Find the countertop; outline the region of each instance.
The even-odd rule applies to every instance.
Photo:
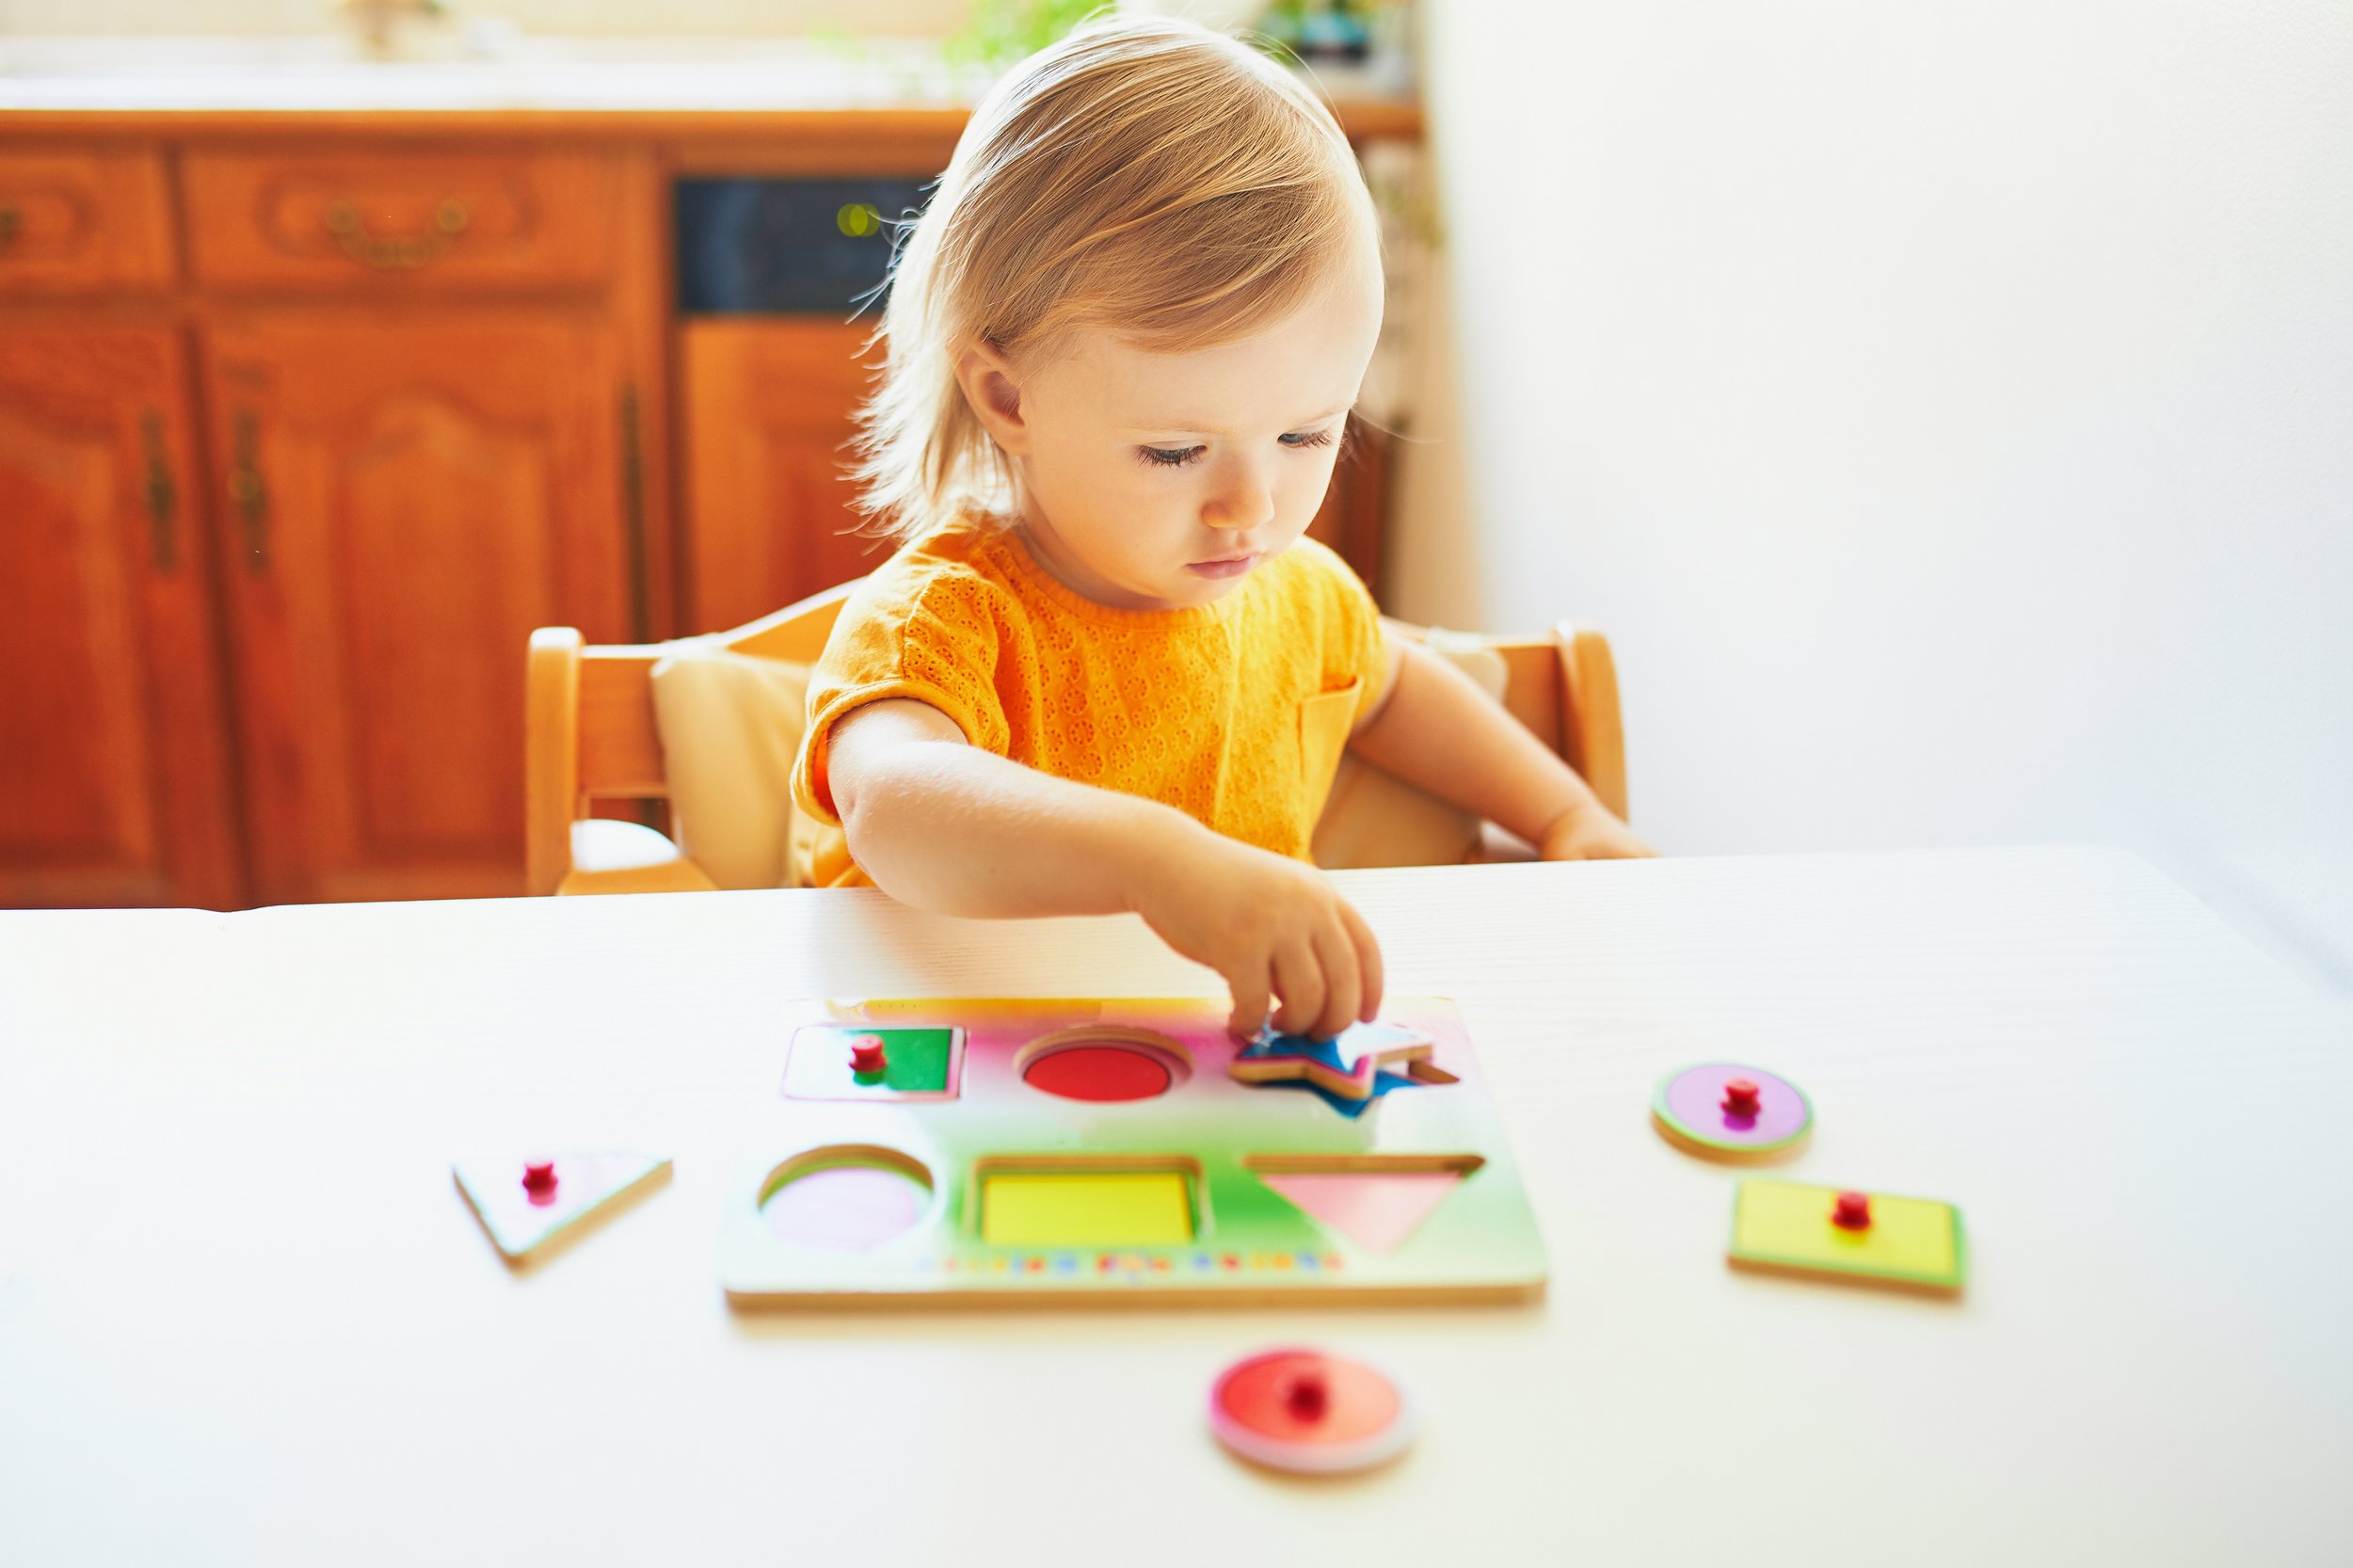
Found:
[[[852,112],[964,116],[996,74],[989,68],[949,63],[932,40],[553,39],[493,36],[444,43],[427,56],[387,61],[361,57],[354,40],[330,36],[275,38],[39,37],[0,40],[0,129],[100,124],[135,115],[142,123],[232,115],[292,119],[317,117],[542,118],[575,123],[584,117],[631,124]],[[1320,68],[1315,72],[1352,136],[1418,135],[1420,107],[1383,73]]]

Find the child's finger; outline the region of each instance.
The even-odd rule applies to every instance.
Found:
[[[1277,949],[1273,973],[1280,1003],[1276,1016],[1276,1028],[1285,1033],[1303,1034],[1310,1032],[1323,1010],[1325,989],[1321,969],[1312,948],[1304,940],[1293,940]]]
[[[1310,1032],[1316,1038],[1335,1037],[1355,1020],[1361,999],[1359,966],[1353,936],[1337,920],[1316,933],[1314,947],[1325,984],[1325,1001]]]
[[[1261,958],[1248,968],[1230,970],[1225,974],[1235,1005],[1227,1027],[1236,1036],[1246,1039],[1256,1035],[1266,1020],[1271,999],[1268,968]]]
[[[1352,906],[1343,902],[1340,905],[1341,920],[1354,944],[1359,965],[1361,1002],[1355,1017],[1369,1023],[1377,1017],[1383,1000],[1385,970],[1379,945],[1369,925]]]

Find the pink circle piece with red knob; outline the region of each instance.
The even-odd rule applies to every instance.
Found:
[[[1416,1417],[1402,1391],[1380,1371],[1365,1364],[1302,1348],[1272,1351],[1237,1363],[1221,1374],[1210,1391],[1209,1416],[1211,1432],[1229,1450],[1257,1464],[1296,1473],[1329,1474],[1366,1469],[1393,1458],[1413,1440]]]
[[[1681,1068],[1661,1079],[1654,1094],[1652,1118],[1662,1135],[1688,1151],[1710,1158],[1734,1160],[1768,1159],[1797,1148],[1810,1135],[1813,1114],[1808,1097],[1793,1082],[1763,1069],[1738,1064],[1712,1063]]]

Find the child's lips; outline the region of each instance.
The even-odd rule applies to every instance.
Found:
[[[1239,575],[1250,569],[1261,556],[1262,552],[1255,552],[1190,564],[1188,569],[1195,574],[1213,579],[1228,578]]]

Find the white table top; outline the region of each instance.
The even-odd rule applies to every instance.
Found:
[[[737,1316],[716,1283],[714,1239],[736,1132],[778,1069],[785,1003],[811,994],[1209,995],[1217,985],[1128,920],[987,924],[918,916],[873,893],[773,893],[186,912],[0,914],[0,1560],[11,1563],[1009,1562],[1831,1563],[2353,1561],[2353,1041],[2339,1016],[2139,859],[2102,850],[2036,850],[1358,872],[1340,879],[1382,936],[1395,992],[1455,996],[1497,1088],[1554,1263],[1550,1299],[1536,1308]],[[1649,1089],[1667,1067],[1710,1057],[1755,1061],[1804,1084],[1820,1116],[1812,1147],[1778,1175],[1954,1199],[1969,1223],[1975,1275],[1958,1304],[1733,1272],[1721,1260],[1734,1173],[1672,1150],[1646,1123]],[[1210,1377],[1247,1351],[1302,1339],[1364,1354],[1392,1370],[1423,1407],[1421,1441],[1393,1468],[1333,1483],[1276,1479],[1226,1459],[1200,1416]],[[648,1147],[676,1154],[675,1182],[540,1269],[510,1275],[451,1186],[448,1154],[482,1144]]]

